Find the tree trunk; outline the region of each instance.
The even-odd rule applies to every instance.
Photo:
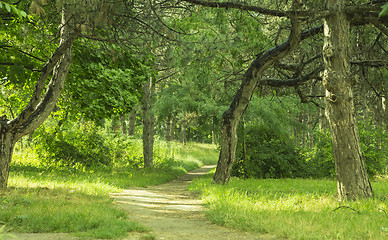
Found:
[[[235,156],[237,140],[237,126],[250,101],[254,91],[261,78],[263,72],[273,65],[274,62],[282,58],[295,48],[300,40],[300,29],[298,21],[294,19],[289,39],[282,44],[268,50],[259,55],[251,64],[244,77],[243,81],[230,106],[228,110],[225,111],[222,118],[221,133],[221,148],[218,162],[215,174],[213,178],[213,183],[226,184],[229,180],[232,167],[235,160]]]
[[[323,83],[326,90],[326,114],[329,124],[332,138],[333,156],[335,163],[337,182],[337,189],[340,200],[354,200],[365,197],[372,197],[373,193],[364,164],[363,155],[361,150],[357,125],[355,117],[355,113],[352,89],[352,80],[350,76],[349,54],[350,24],[344,12],[345,0],[328,0],[327,4],[328,8],[332,14],[327,17],[324,22],[324,40],[323,53],[325,68],[323,79]]]
[[[128,135],[133,136],[135,132],[136,116],[137,110],[137,106],[135,106],[132,110],[129,115],[128,129],[127,130]]]
[[[127,127],[125,119],[126,121],[126,117],[124,113],[120,118],[121,129],[121,133],[124,135],[128,134],[127,133]]]
[[[71,57],[71,50],[73,43],[79,34],[79,32],[73,24],[69,24],[69,20],[74,19],[69,12],[63,9],[62,14],[62,24],[60,34],[60,45],[53,54],[42,69],[41,74],[35,86],[35,89],[29,103],[19,116],[13,119],[8,121],[4,115],[1,119],[0,142],[0,188],[6,188],[9,174],[9,168],[15,143],[22,137],[32,132],[44,122],[54,108],[59,97],[64,87],[66,77],[72,62]],[[52,72],[52,77],[46,88],[45,95],[41,96],[46,85],[46,80]]]
[[[5,188],[7,187],[10,165],[14,148],[15,142],[16,142],[12,133],[7,125],[7,119],[5,119],[0,121],[0,154],[0,189]]]
[[[154,115],[152,111],[153,99],[155,88],[155,84],[151,76],[150,79],[145,83],[143,88],[144,92],[143,111],[143,145],[144,167],[147,168],[153,168],[153,155],[154,133]]]

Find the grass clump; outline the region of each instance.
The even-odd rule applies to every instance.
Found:
[[[387,180],[381,179],[372,183],[376,193],[375,199],[366,199],[355,202],[337,202],[336,197],[336,183],[331,180],[291,179],[250,179],[244,180],[233,178],[228,185],[213,185],[210,178],[202,178],[194,181],[189,189],[202,192],[204,200],[208,207],[207,216],[212,222],[252,232],[273,234],[277,237],[291,239],[387,239],[388,235],[387,229],[388,225],[387,205],[388,187]]]
[[[94,196],[75,191],[59,188],[54,189],[35,187],[37,188],[15,188],[11,187],[0,194],[0,203],[2,210],[0,213],[0,220],[5,223],[7,227],[11,227],[13,231],[31,233],[54,232],[58,232],[77,233],[77,235],[98,238],[115,238],[125,236],[128,231],[146,231],[146,229],[136,222],[129,221],[126,213],[112,205],[109,198],[102,196]]]

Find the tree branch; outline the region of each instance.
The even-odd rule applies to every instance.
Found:
[[[21,113],[21,114],[10,122],[13,128],[19,126],[25,122],[35,110],[40,100],[41,95],[46,84],[45,84],[48,77],[56,65],[68,48],[70,48],[77,37],[78,37],[79,33],[78,31],[75,31],[71,37],[65,41],[58,47],[50,58],[47,62],[43,67],[41,71],[40,77],[35,85],[34,91],[28,104],[25,109]]]
[[[285,11],[275,10],[252,5],[248,5],[244,3],[234,2],[219,2],[215,1],[193,0],[181,0],[181,2],[187,2],[192,4],[215,8],[236,9],[255,12],[265,15],[280,17],[296,17],[300,18],[313,17],[316,19],[319,18],[323,18],[330,13],[327,11],[296,11],[298,10]]]
[[[288,80],[270,78],[262,79],[260,83],[262,85],[274,87],[284,87],[297,86],[309,80],[318,78],[321,71],[323,71],[323,67],[320,67],[315,69],[309,73],[303,76],[296,78],[286,79]]]

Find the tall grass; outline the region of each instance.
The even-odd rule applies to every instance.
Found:
[[[116,238],[123,237],[130,231],[148,231],[141,224],[131,221],[127,213],[113,205],[108,193],[117,192],[130,187],[144,187],[163,183],[171,180],[183,174],[192,169],[203,165],[202,158],[190,154],[192,147],[198,155],[205,156],[208,148],[192,143],[184,146],[178,143],[168,143],[157,139],[155,143],[155,162],[158,169],[143,169],[138,163],[141,159],[141,141],[137,139],[131,139],[127,149],[120,153],[120,158],[115,160],[112,166],[93,168],[75,168],[51,166],[41,162],[34,150],[30,148],[17,149],[12,163],[8,189],[0,193],[0,227],[5,226],[3,232],[10,229],[16,232],[63,232],[72,233],[81,236],[95,238]]]
[[[388,188],[387,179],[376,180],[373,185],[376,195],[375,199],[366,199],[354,202],[338,202],[336,196],[336,183],[332,180],[290,179],[266,179],[258,180],[250,179],[246,180],[232,179],[229,184],[224,186],[211,184],[210,177],[197,180],[191,185],[190,190],[201,192],[208,208],[207,215],[211,222],[261,234],[266,233],[273,234],[280,238],[295,239],[388,239]]]

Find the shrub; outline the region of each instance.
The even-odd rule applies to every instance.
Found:
[[[243,159],[242,148],[242,144],[240,141],[237,156],[238,161],[233,167],[232,175],[241,177],[268,178],[300,177],[305,176],[304,162],[299,151],[293,146],[291,139],[281,135],[279,133],[263,124],[255,124],[247,127],[246,130],[246,137],[245,141],[246,147],[246,159]]]
[[[40,129],[36,139],[36,146],[35,148],[41,160],[44,165],[53,165],[59,167],[70,167],[74,168],[108,166],[112,163],[113,156],[108,145],[105,141],[104,137],[97,131],[97,127],[92,124],[84,124],[70,127],[64,131],[56,132],[55,128],[50,128],[48,127]]]

